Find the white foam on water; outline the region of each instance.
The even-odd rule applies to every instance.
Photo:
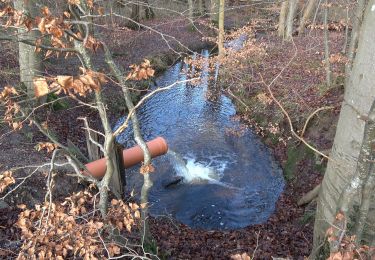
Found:
[[[224,187],[232,189],[236,189],[240,190],[240,188],[235,187],[231,185],[220,181],[223,176],[227,163],[222,161],[221,163],[210,161],[207,165],[196,161],[196,159],[190,156],[185,162],[180,155],[170,150],[169,154],[174,158],[173,165],[176,171],[176,175],[182,177],[184,183],[191,184],[205,184],[205,183],[218,185]],[[216,165],[213,168],[213,162]]]
[[[220,181],[220,176],[218,175],[216,170],[212,168],[195,161],[194,159],[188,159],[186,165],[187,172],[183,172],[185,176],[182,176],[186,182],[191,183],[198,181],[198,182],[204,180],[211,182],[216,182]]]

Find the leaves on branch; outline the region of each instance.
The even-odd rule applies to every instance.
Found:
[[[42,78],[38,77],[33,79],[34,93],[36,97],[41,97],[48,94],[49,92],[49,87],[46,78]]]
[[[14,118],[20,111],[20,106],[15,102],[13,98],[18,95],[17,91],[14,87],[6,86],[0,94],[0,102],[3,103],[6,109],[5,110],[3,120],[10,126],[15,130],[18,130],[22,128],[22,122],[18,122],[14,120]]]
[[[94,51],[94,52],[98,52],[96,51],[104,45],[99,41],[94,38],[95,37],[89,36],[86,41],[85,43],[85,47]]]
[[[13,174],[12,171],[6,171],[0,174],[0,193],[3,193],[6,189],[9,186],[15,183],[15,180],[13,176],[11,175]]]
[[[106,77],[103,73],[96,72],[88,69],[80,68],[82,74],[76,77],[65,75],[59,75],[53,78],[34,78],[34,84],[35,96],[40,97],[48,94],[52,90],[58,90],[58,92],[62,91],[66,94],[71,95],[75,95],[77,94],[84,97],[93,91],[100,91],[102,84],[108,83]]]
[[[128,67],[132,70],[131,71],[126,78],[126,80],[142,80],[147,79],[154,76],[154,72],[155,72],[151,67],[150,61],[146,59],[140,64],[142,65],[136,65],[134,64]]]

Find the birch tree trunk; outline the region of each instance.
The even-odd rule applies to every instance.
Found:
[[[298,28],[298,34],[301,35],[303,34],[305,29],[305,25],[307,21],[310,17],[313,11],[316,4],[316,0],[309,0],[309,1],[305,9]]]
[[[297,7],[297,0],[289,0],[289,10],[286,23],[286,27],[285,38],[287,41],[291,41],[292,40],[293,28],[293,22],[295,15]]]
[[[285,32],[285,27],[286,17],[288,9],[288,1],[284,1],[283,3],[282,1],[280,12],[278,27],[278,34],[279,36],[284,38]]]
[[[357,183],[348,183],[355,178],[357,165],[361,147],[363,142],[366,119],[375,98],[375,44],[375,10],[372,9],[375,4],[375,0],[370,0],[366,10],[365,16],[361,30],[359,41],[358,51],[353,64],[353,68],[346,89],[333,146],[327,168],[322,184],[318,200],[314,231],[314,255],[324,239],[325,232],[333,221],[339,206],[339,199],[345,189],[350,185],[354,185]],[[371,218],[367,219],[368,227],[364,233],[364,237],[369,238],[374,237],[375,233],[375,225],[374,202],[372,199],[369,210]],[[352,199],[358,203],[361,199],[360,194],[356,193]]]
[[[24,43],[19,42],[19,56],[20,76],[20,80],[27,90],[28,97],[34,97],[33,78],[41,74],[42,70],[42,64],[41,55],[35,52],[35,47]],[[37,0],[14,0],[14,6],[17,10],[22,11],[27,15],[31,17],[36,17],[39,12],[39,5]],[[18,31],[18,39],[34,41],[40,36],[37,31],[26,32],[28,31],[21,27]]]

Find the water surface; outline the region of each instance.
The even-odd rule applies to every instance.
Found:
[[[281,170],[271,155],[269,150],[251,130],[243,128],[239,122],[232,120],[235,113],[235,107],[229,98],[223,95],[215,102],[208,101],[206,97],[208,74],[206,70],[202,75],[202,80],[200,86],[193,86],[183,83],[177,85],[173,88],[164,92],[160,92],[145,102],[138,112],[142,133],[146,140],[150,140],[158,136],[163,136],[167,141],[171,150],[175,152],[152,160],[157,171],[151,174],[154,184],[150,192],[150,213],[155,216],[168,215],[194,228],[200,228],[212,230],[233,229],[241,228],[250,225],[265,222],[274,211],[275,203],[283,189],[284,183]],[[158,86],[162,87],[186,79],[186,75],[183,71],[189,68],[184,63],[177,63],[156,80]],[[142,183],[142,177],[139,173],[139,166],[126,170],[128,189],[134,188],[135,192],[140,192]],[[134,145],[129,130],[119,136],[118,141],[128,147]],[[179,176],[184,177],[184,181],[176,185],[166,186],[170,181],[174,180]],[[238,131],[242,133],[239,137],[231,133]],[[124,120],[119,119],[117,126]]]

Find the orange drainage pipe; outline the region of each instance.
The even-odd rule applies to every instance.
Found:
[[[122,153],[124,165],[125,168],[128,168],[137,164],[144,160],[143,150],[138,146],[133,147],[125,150],[124,149]],[[106,160],[107,159],[104,158],[91,162],[85,165],[88,171],[84,171],[83,174],[92,176],[98,179],[104,177],[106,170]],[[161,137],[158,137],[146,143],[149,150],[152,158],[165,154],[168,150],[168,145],[165,139]]]

